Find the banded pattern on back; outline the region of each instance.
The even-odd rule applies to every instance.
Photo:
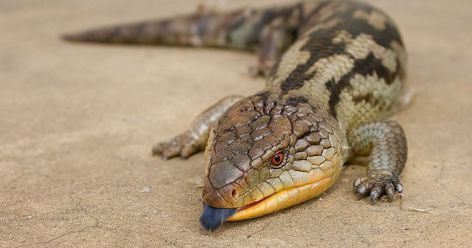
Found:
[[[394,105],[401,91],[401,80],[405,75],[406,58],[401,37],[392,20],[384,13],[366,4],[341,1],[323,1],[314,5],[310,14],[306,16],[300,31],[300,35],[295,43],[284,55],[281,60],[274,68],[267,86],[270,91],[286,98],[297,96],[302,96],[310,100],[311,104],[327,110],[335,117],[349,130],[358,125],[386,117]]]

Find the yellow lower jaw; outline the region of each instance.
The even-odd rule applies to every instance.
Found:
[[[234,215],[227,219],[229,221],[236,221],[254,218],[273,213],[292,206],[299,204],[315,197],[323,193],[333,184],[337,177],[338,176],[334,175],[333,176],[325,178],[313,183],[300,186],[284,190],[273,195],[263,200],[255,205],[237,212]]]

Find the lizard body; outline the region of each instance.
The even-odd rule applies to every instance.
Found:
[[[254,73],[267,75],[266,89],[248,97],[233,96],[225,98],[198,116],[189,130],[166,142],[158,143],[153,149],[153,154],[168,158],[179,156],[185,158],[199,151],[205,150],[206,170],[203,193],[204,210],[200,222],[206,229],[215,230],[226,220],[232,221],[253,218],[275,212],[316,197],[336,182],[346,161],[355,156],[369,156],[367,175],[353,182],[354,192],[361,196],[368,196],[374,202],[384,195],[391,199],[395,193],[403,190],[399,177],[407,158],[406,137],[397,122],[387,120],[398,101],[405,76],[406,56],[401,37],[393,21],[383,12],[365,3],[350,1],[337,1],[313,0],[285,6],[259,10],[245,9],[227,13],[205,12],[169,19],[99,29],[66,36],[68,40],[78,41],[221,47],[255,51],[259,57]]]

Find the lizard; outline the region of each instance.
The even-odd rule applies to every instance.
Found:
[[[200,223],[206,230],[215,231],[226,221],[235,221],[254,218],[273,213],[315,198],[330,188],[340,176],[343,166],[351,159],[361,156],[368,157],[366,175],[353,181],[353,191],[360,197],[369,197],[372,204],[383,198],[391,201],[395,194],[402,192],[404,188],[399,178],[407,159],[407,143],[404,131],[398,123],[390,119],[404,90],[407,56],[401,36],[395,22],[384,12],[367,3],[348,0],[309,0],[278,7],[248,8],[226,12],[200,10],[193,14],[99,28],[63,36],[68,41],[152,45],[164,45],[227,48],[254,52],[258,55],[257,65],[253,67],[254,74],[266,76],[265,89],[249,96],[229,96],[219,101],[197,116],[189,129],[169,140],[160,142],[153,147],[152,154],[167,159],[177,157],[186,158],[201,151],[205,152],[205,172],[202,196],[203,208]]]

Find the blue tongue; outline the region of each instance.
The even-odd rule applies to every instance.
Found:
[[[214,208],[210,206],[208,206],[204,204],[203,206],[204,206],[203,212],[200,218],[200,222],[201,224],[206,230],[213,231],[217,229],[223,224],[225,220],[234,214],[237,210],[238,209],[218,208]]]

